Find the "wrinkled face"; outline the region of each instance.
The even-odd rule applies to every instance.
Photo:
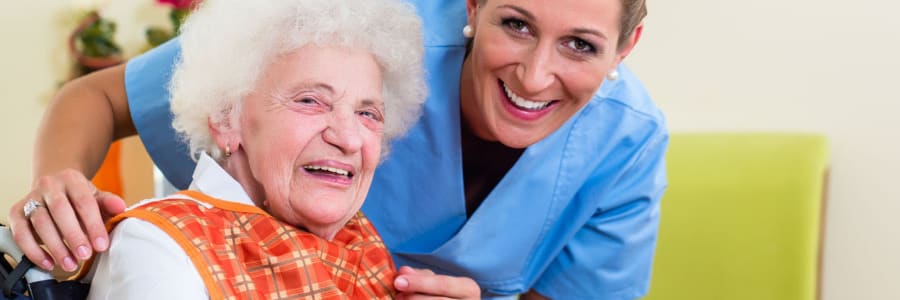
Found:
[[[280,58],[265,70],[256,88],[244,100],[239,122],[241,149],[246,155],[250,173],[264,197],[263,206],[278,219],[304,228],[328,239],[358,211],[367,194],[380,157],[384,113],[381,72],[373,56],[366,52],[335,47],[306,46]]]
[[[556,130],[587,103],[609,73],[631,49],[617,51],[621,5],[620,0],[495,0],[483,1],[469,0],[469,24],[474,30],[473,47],[464,65],[461,94],[463,115],[475,134],[484,139],[497,140],[509,147],[520,148],[530,146]]]

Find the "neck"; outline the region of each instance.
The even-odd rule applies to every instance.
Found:
[[[472,55],[470,54],[464,59],[460,77],[460,91],[459,89],[460,98],[461,126],[467,126],[475,136],[483,140],[490,141],[496,141],[496,138],[491,134],[486,125],[483,116],[479,110],[476,91],[477,91],[476,84],[473,72],[472,61]]]
[[[239,183],[256,206],[261,208],[264,210],[268,210],[264,204],[266,199],[264,191],[261,184],[255,180],[249,167],[247,158],[243,151],[237,150],[230,157],[226,158],[221,162],[221,166]]]

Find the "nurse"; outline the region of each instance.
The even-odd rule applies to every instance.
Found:
[[[634,299],[647,293],[659,216],[659,201],[666,184],[663,158],[668,139],[664,118],[634,75],[620,64],[639,40],[646,11],[645,0],[454,0],[448,1],[418,0],[413,2],[424,21],[427,76],[430,92],[422,115],[406,137],[392,143],[392,152],[378,169],[363,210],[379,230],[401,270],[394,286],[406,296],[442,296],[454,298],[508,296],[523,293],[523,299]],[[122,211],[121,199],[92,189],[84,175],[94,173],[108,144],[115,138],[139,134],[152,158],[170,181],[180,188],[187,186],[193,165],[185,150],[172,150],[178,140],[169,125],[167,82],[180,49],[176,40],[129,62],[127,66],[109,69],[66,85],[46,114],[36,151],[34,190],[11,209],[9,218],[17,242],[32,261],[49,268],[55,263],[74,269],[74,260],[88,258],[92,251],[103,251],[109,246],[101,216]],[[30,198],[40,204],[25,218],[23,208]],[[38,247],[39,240],[48,246],[49,256]]]

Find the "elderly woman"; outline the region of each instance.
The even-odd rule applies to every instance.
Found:
[[[424,97],[420,21],[411,7],[394,0],[274,0],[270,1],[209,0],[185,22],[182,37],[183,53],[171,84],[174,125],[198,156],[191,189],[163,199],[146,201],[114,218],[110,252],[101,255],[95,266],[91,299],[177,298],[194,299],[352,298],[357,299],[390,298],[393,294],[394,265],[380,237],[359,209],[367,195],[376,168],[389,140],[403,134],[415,119]]]

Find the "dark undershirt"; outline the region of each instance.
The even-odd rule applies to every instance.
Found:
[[[471,217],[475,211],[512,166],[514,165],[525,149],[518,149],[510,148],[498,142],[486,141],[474,135],[466,124],[461,127],[461,136],[463,167],[464,185],[467,217]]]

